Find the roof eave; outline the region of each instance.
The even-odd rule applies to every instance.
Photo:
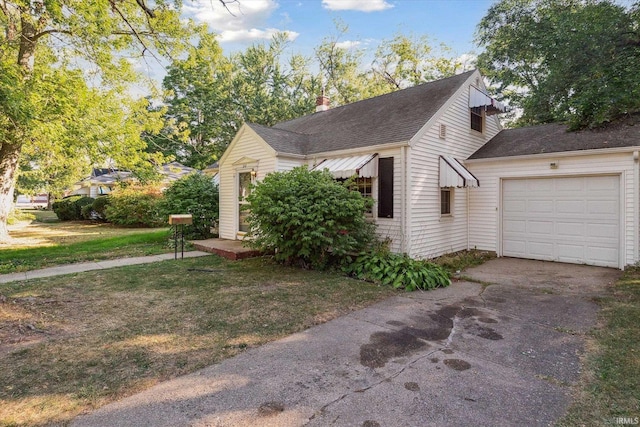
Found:
[[[524,160],[534,158],[555,158],[562,157],[583,156],[605,154],[625,153],[628,152],[640,151],[640,145],[633,146],[618,147],[564,151],[541,153],[526,154],[522,155],[493,157],[473,159],[469,158],[465,160],[465,163],[480,163],[500,161],[519,160]]]

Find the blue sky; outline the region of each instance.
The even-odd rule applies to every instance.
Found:
[[[476,26],[493,2],[492,0],[239,0],[228,5],[232,14],[225,10],[217,0],[185,0],[185,15],[201,22],[207,22],[213,31],[220,35],[219,39],[226,53],[245,48],[252,43],[269,39],[275,31],[288,31],[294,52],[310,55],[324,37],[337,34],[334,23],[336,19],[349,26],[349,32],[339,39],[346,44],[357,43],[360,49],[375,48],[381,40],[391,38],[398,33],[418,36],[427,35],[437,43],[444,43],[452,48],[455,54],[459,55],[477,50],[473,43],[473,36]]]

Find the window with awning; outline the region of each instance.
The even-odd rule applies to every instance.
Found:
[[[376,177],[378,173],[377,166],[377,162],[372,160],[377,157],[377,154],[368,154],[364,155],[326,159],[325,159],[316,165],[312,170],[327,170],[337,179],[344,179],[349,178],[355,175],[363,178]]]
[[[479,187],[479,180],[461,164],[458,160],[451,156],[440,156],[439,184],[441,188],[448,188],[455,187],[460,188]]]
[[[474,86],[471,86],[469,96],[469,108],[480,108],[484,109],[485,114],[489,116],[492,115],[507,112],[507,106],[503,103],[496,100],[490,96]]]

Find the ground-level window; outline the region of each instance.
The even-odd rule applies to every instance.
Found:
[[[441,215],[451,215],[452,211],[451,210],[452,193],[452,189],[448,188],[442,188],[440,195],[440,211]]]
[[[247,221],[247,218],[250,212],[244,208],[247,204],[246,198],[249,196],[251,188],[251,172],[240,172],[238,175],[238,202],[239,224],[238,231],[243,232],[249,232],[249,225]]]
[[[366,198],[373,199],[372,188],[372,183],[373,179],[369,177],[358,177],[355,181],[358,190],[362,196]],[[371,208],[366,212],[371,213]]]
[[[470,109],[471,125],[471,129],[475,130],[479,132],[483,132],[483,123],[484,107],[472,107]]]

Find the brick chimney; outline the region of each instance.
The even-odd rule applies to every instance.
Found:
[[[324,95],[324,92],[323,94],[317,97],[316,100],[316,112],[327,111],[330,107],[330,100],[328,96]]]

